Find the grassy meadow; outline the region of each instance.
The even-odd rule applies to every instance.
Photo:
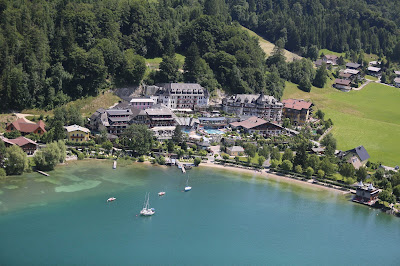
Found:
[[[328,85],[322,89],[313,87],[310,93],[300,91],[295,84],[287,82],[284,94],[283,99],[290,98],[307,99],[311,99],[315,105],[314,110],[321,109],[326,113],[326,118],[331,118],[334,124],[332,132],[337,140],[339,149],[344,150],[350,149],[363,144],[371,156],[371,161],[380,162],[391,166],[400,165],[400,108],[397,107],[400,100],[400,89],[376,83],[371,83],[359,91],[353,91],[346,93],[336,90]]]

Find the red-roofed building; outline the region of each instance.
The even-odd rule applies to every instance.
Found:
[[[13,146],[11,145],[16,145],[22,148],[23,151],[29,155],[33,155],[37,149],[38,145],[37,143],[27,138],[21,136],[15,139],[7,139],[9,138],[1,137],[1,138],[5,144],[6,147]]]
[[[20,118],[8,125],[7,124],[6,130],[9,132],[15,130],[19,131],[22,135],[29,135],[27,134],[35,133],[39,135],[43,135],[46,132],[45,127],[45,123],[41,120],[37,123],[32,122],[24,118]]]
[[[296,99],[285,99],[287,100],[282,100],[283,105],[284,103],[283,114],[285,118],[289,118],[294,125],[302,125],[306,123],[308,121],[310,112],[311,112],[312,102]]]

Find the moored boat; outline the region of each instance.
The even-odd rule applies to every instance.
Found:
[[[115,197],[111,197],[107,199],[107,202],[111,202],[116,200],[116,198]]]
[[[161,196],[165,195],[166,192],[159,192],[158,195]]]
[[[145,216],[151,216],[155,213],[155,209],[153,208],[149,208],[149,193],[147,193],[145,199],[144,205],[142,210],[140,211],[140,215]]]

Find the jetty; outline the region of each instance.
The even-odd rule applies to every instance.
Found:
[[[186,173],[185,167],[184,164],[183,164],[177,160],[176,161],[176,165],[179,166],[177,167],[181,169],[182,173]]]
[[[38,170],[36,170],[37,172],[45,176],[50,176],[50,175],[42,171]]]

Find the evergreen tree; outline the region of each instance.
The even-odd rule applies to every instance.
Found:
[[[317,87],[322,88],[324,87],[327,80],[327,77],[326,66],[324,62],[318,69],[316,73],[316,75],[313,82],[313,85]]]

